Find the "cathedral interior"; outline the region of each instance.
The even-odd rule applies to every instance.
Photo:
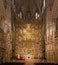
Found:
[[[42,62],[57,63],[58,63],[58,0],[0,0],[0,63],[9,62],[28,62],[26,61],[31,60],[30,63],[31,61],[35,62],[39,62],[37,63]],[[28,65],[27,63],[26,65]]]

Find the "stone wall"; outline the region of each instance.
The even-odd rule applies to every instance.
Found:
[[[0,27],[0,63],[5,61],[5,52],[6,50],[4,46],[5,46],[4,34],[4,32]]]
[[[56,28],[55,23],[56,23],[56,19],[57,11],[56,13],[57,5],[57,0],[53,0],[56,2],[54,2],[52,7],[49,5],[49,1],[47,0],[46,7],[46,52],[47,62],[58,62],[56,61],[58,56],[58,52],[56,50],[56,43],[57,41],[55,39],[55,32]],[[51,7],[51,9],[49,8]],[[55,10],[54,8],[55,6]],[[55,4],[55,5],[54,6],[54,4]]]
[[[5,53],[6,51],[4,58],[5,56],[5,62],[9,62],[10,61],[12,52],[11,53],[12,49],[12,45],[11,40],[12,42],[11,37],[11,0],[6,0],[7,4],[6,5],[7,7],[5,9],[5,5],[3,4],[5,4],[4,0],[2,0],[4,1],[0,0],[0,23],[1,23],[0,27],[4,32],[4,38],[5,42],[4,43],[5,45],[4,46],[6,50]],[[2,33],[2,35],[3,35],[3,34]],[[2,40],[3,40],[3,39],[2,38]]]

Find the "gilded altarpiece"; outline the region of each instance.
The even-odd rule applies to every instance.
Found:
[[[20,56],[24,58],[27,58],[28,56],[28,55],[32,58],[40,58],[42,55],[42,50],[41,37],[41,22],[39,21],[30,21],[32,22],[28,21],[23,22],[25,21],[20,21],[20,20],[16,22],[15,25],[15,37],[16,35],[15,39],[16,37],[15,42],[16,40],[15,45],[16,45],[15,48],[15,54],[19,59],[20,57]]]

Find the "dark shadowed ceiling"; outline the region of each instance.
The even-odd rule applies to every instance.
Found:
[[[29,10],[32,12],[34,12],[36,9],[41,10],[43,4],[43,0],[15,0],[16,11],[19,12],[20,9],[24,10],[24,13]]]
[[[31,11],[29,12],[34,13],[37,9],[41,15],[41,13],[42,11],[45,4],[47,5],[51,7],[49,8],[52,8],[54,1],[54,0],[11,0],[13,5],[16,12],[17,13],[19,13],[19,10],[22,10],[24,15],[25,13],[26,15],[26,11]],[[7,6],[7,0],[3,0],[4,2],[5,9]],[[44,1],[46,2],[44,5]]]

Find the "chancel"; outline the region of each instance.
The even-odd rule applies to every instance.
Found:
[[[3,63],[8,63],[6,62],[13,63],[22,63],[24,65],[35,65],[33,64],[37,65],[39,63],[58,63],[58,0],[0,0],[0,64]]]

